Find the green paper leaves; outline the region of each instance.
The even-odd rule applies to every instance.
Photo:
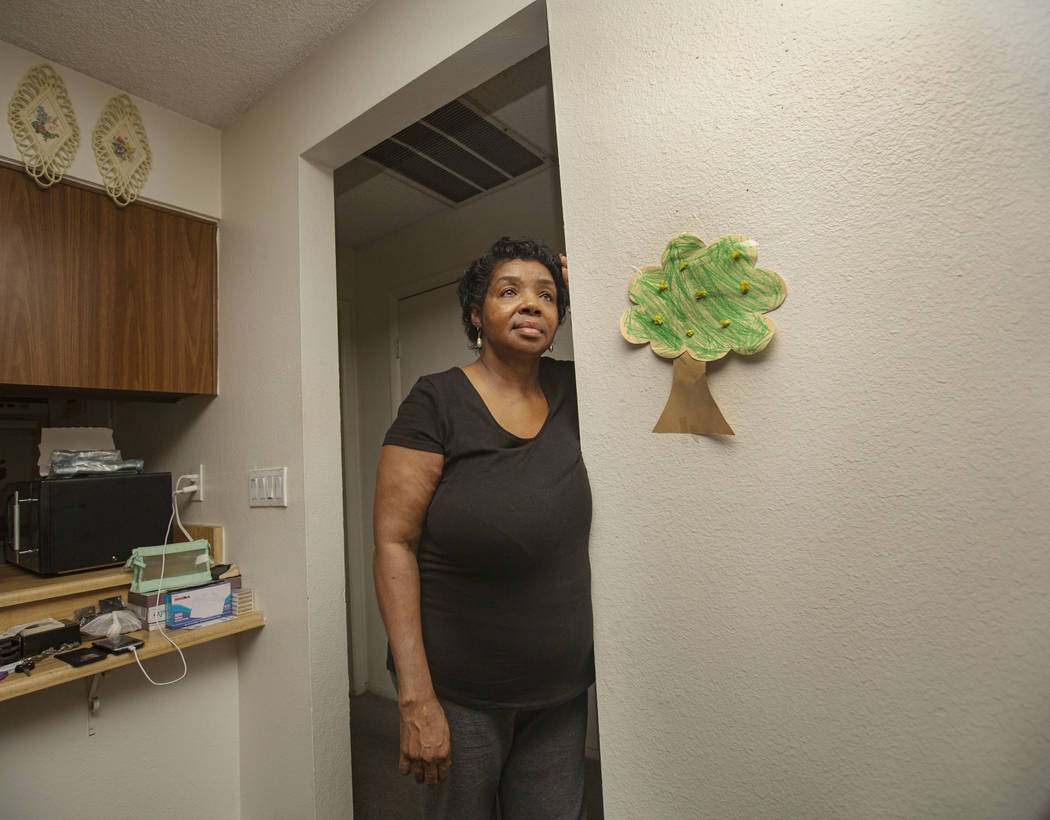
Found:
[[[634,305],[621,316],[621,333],[628,341],[638,344],[649,343],[654,353],[666,358],[674,358],[685,352],[701,362],[719,359],[731,350],[745,356],[761,351],[773,337],[776,326],[761,314],[780,307],[786,296],[786,284],[776,272],[754,267],[757,257],[757,245],[745,236],[725,236],[708,247],[696,236],[684,234],[672,239],[664,252],[661,266],[644,268],[632,278],[628,290]]]

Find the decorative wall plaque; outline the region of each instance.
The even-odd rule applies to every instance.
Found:
[[[147,136],[138,109],[128,95],[122,94],[111,99],[103,111],[93,133],[92,144],[98,168],[108,193],[118,206],[126,206],[137,198],[145,182],[151,167],[151,153]]]
[[[47,188],[59,181],[72,163],[80,142],[80,134],[75,115],[63,81],[50,64],[42,64],[29,70],[16,90],[8,107],[8,117],[15,143],[23,159],[27,171],[41,187]]]

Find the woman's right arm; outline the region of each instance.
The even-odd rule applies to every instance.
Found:
[[[405,775],[411,770],[417,781],[434,784],[447,778],[450,764],[450,739],[446,718],[434,692],[422,639],[419,577],[417,557],[420,535],[428,506],[442,474],[444,455],[386,444],[382,449],[378,465],[374,509],[374,541],[373,571],[379,607],[386,627],[397,674],[401,730],[400,772]]]

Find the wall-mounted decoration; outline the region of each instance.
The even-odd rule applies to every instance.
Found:
[[[70,167],[80,143],[80,134],[74,111],[62,79],[49,64],[42,64],[29,70],[16,90],[8,107],[8,117],[15,143],[23,159],[27,171],[41,187],[47,188],[58,182]]]
[[[726,236],[707,246],[696,236],[684,234],[671,239],[664,253],[661,265],[643,268],[631,279],[628,293],[635,306],[626,310],[620,320],[622,336],[634,344],[649,343],[658,356],[674,359],[672,390],[668,402],[653,432],[733,435],[732,431],[711,395],[706,380],[706,362],[723,358],[730,350],[746,356],[763,350],[776,332],[772,321],[761,315],[780,306],[786,297],[786,284],[776,272],[754,267],[757,257],[757,244],[743,236]]]
[[[152,159],[148,139],[138,109],[127,95],[123,94],[110,99],[100,117],[93,133],[92,144],[98,168],[108,193],[118,206],[126,206],[137,198],[149,174]]]

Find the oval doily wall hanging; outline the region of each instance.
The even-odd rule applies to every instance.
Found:
[[[72,163],[80,142],[80,134],[74,111],[62,79],[49,64],[42,64],[29,70],[16,90],[8,107],[8,117],[15,143],[23,159],[27,171],[41,187],[49,187],[59,181]]]
[[[138,109],[127,95],[123,94],[110,99],[100,117],[93,133],[92,144],[98,168],[107,191],[118,206],[126,206],[137,198],[148,176],[151,165],[151,153],[147,136]]]

